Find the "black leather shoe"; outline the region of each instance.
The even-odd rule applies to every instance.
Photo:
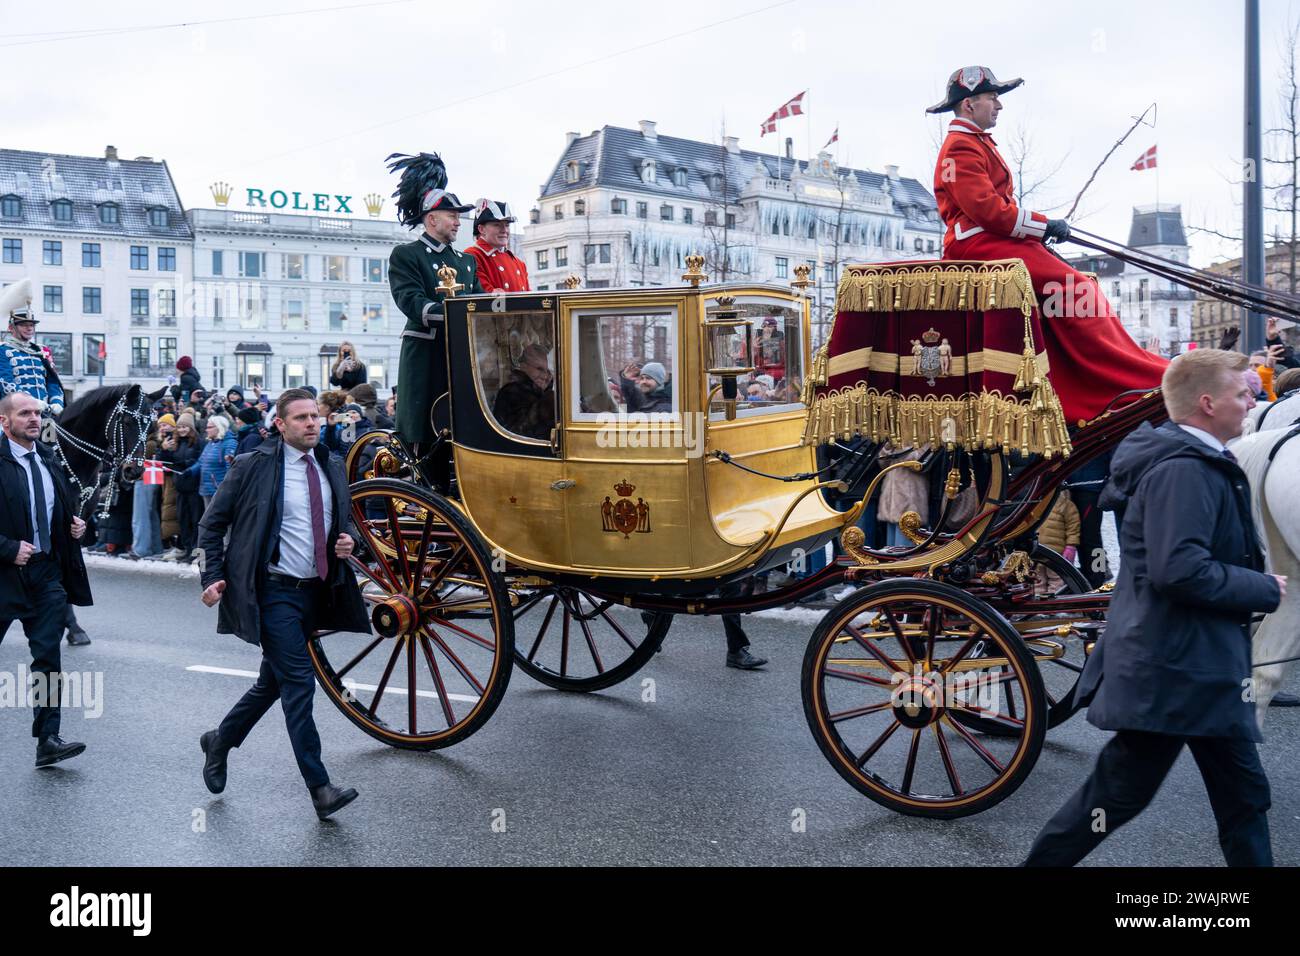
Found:
[[[83,646],[91,644],[92,642],[85,630],[79,627],[69,628],[66,633],[66,639],[69,645],[74,646]]]
[[[57,735],[50,735],[39,739],[36,752],[35,767],[45,767],[81,754],[87,748],[83,742],[65,742]]]
[[[323,820],[349,804],[358,797],[358,791],[353,788],[340,788],[332,784],[325,784],[310,791],[313,804],[319,819]]]
[[[1286,693],[1277,693],[1270,699],[1269,707],[1296,707],[1300,706],[1300,696]]]
[[[746,670],[759,668],[768,663],[767,659],[753,656],[746,647],[739,650],[727,653],[726,666]]]
[[[200,747],[205,755],[205,759],[202,772],[204,782],[212,794],[219,794],[225,789],[227,778],[227,764],[228,748],[217,746],[218,736],[216,730],[203,733],[200,738]]]

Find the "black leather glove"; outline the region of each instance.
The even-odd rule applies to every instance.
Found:
[[[1062,242],[1068,240],[1070,236],[1070,232],[1068,222],[1063,219],[1049,219],[1046,225],[1044,235],[1044,241],[1053,241]]]

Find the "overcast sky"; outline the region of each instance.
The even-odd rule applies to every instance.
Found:
[[[775,151],[788,134],[800,159],[816,152],[840,124],[839,162],[880,171],[888,163],[929,185],[940,122],[922,111],[941,97],[945,79],[959,65],[985,64],[1002,79],[1025,77],[1024,86],[1006,96],[996,135],[1004,148],[1019,124],[1032,130],[1034,165],[1061,169],[1030,206],[1068,205],[1103,154],[1150,103],[1159,104],[1155,129],[1137,129],[1111,159],[1083,199],[1085,229],[1126,242],[1132,205],[1180,201],[1186,223],[1237,233],[1242,124],[1242,3],[1230,0],[926,3],[741,0],[707,3],[516,2],[351,4],[346,0],[267,0],[22,3],[0,0],[0,54],[7,80],[0,88],[1,146],[95,156],[112,142],[124,158],[146,155],[167,159],[186,207],[212,206],[208,185],[218,179],[233,183],[240,206],[244,187],[389,196],[395,186],[381,162],[389,152],[439,151],[448,164],[452,189],[467,201],[484,194],[526,211],[560,155],[566,132],[655,120],[661,133],[717,142],[723,125],[745,148]],[[1275,115],[1280,46],[1295,10],[1285,0],[1263,0],[1263,87],[1266,110]],[[806,88],[809,117],[784,121],[779,136],[759,137],[760,122],[777,106]],[[1158,142],[1159,172],[1129,172],[1133,159]],[[1227,250],[1221,242],[1193,239],[1193,260],[1202,263]],[[236,17],[261,18],[171,28],[164,25]]]

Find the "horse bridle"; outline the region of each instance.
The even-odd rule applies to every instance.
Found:
[[[149,427],[153,419],[151,405],[142,391],[134,408],[126,406],[126,393],[120,396],[109,416],[104,429],[108,447],[100,448],[75,435],[51,418],[55,434],[54,447],[60,464],[68,474],[78,493],[77,515],[82,514],[91,498],[103,486],[98,517],[106,520],[112,501],[112,477],[127,464],[140,464],[145,459],[135,453],[144,445]],[[100,471],[93,486],[83,485],[67,458],[63,448],[64,441],[78,451],[100,463]],[[137,436],[135,441],[128,449],[125,423],[128,418],[136,422]],[[104,479],[104,465],[108,465],[108,480]]]

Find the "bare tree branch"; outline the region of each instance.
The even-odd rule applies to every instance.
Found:
[[[1145,109],[1125,134],[1118,139],[1105,154],[1079,192],[1065,218],[1070,220],[1083,195],[1093,182],[1097,175],[1113,153],[1122,145],[1137,127],[1143,123],[1147,114],[1157,107],[1154,102]]]

